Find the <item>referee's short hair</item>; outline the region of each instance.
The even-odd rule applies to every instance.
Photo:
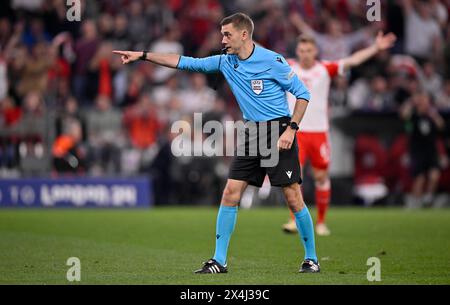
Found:
[[[254,24],[251,18],[247,15],[243,13],[236,13],[234,14],[224,18],[219,25],[223,26],[229,24],[233,24],[234,27],[240,30],[247,30],[248,33],[251,38],[254,30]]]

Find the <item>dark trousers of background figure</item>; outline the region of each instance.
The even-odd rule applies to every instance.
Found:
[[[114,174],[120,174],[121,168],[121,151],[118,147],[111,143],[96,147],[90,147],[88,155],[89,165],[90,170],[95,169],[101,169],[101,173],[98,174],[105,174],[109,175]]]

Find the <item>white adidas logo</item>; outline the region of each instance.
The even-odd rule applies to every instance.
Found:
[[[286,171],[286,173],[289,178],[290,179],[292,175],[292,171]]]

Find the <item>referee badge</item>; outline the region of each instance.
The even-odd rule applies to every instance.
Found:
[[[262,92],[264,87],[263,82],[263,80],[251,80],[251,87],[254,93],[258,95]]]

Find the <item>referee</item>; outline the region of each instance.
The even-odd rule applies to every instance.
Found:
[[[321,272],[315,249],[314,228],[310,214],[303,200],[300,188],[301,181],[297,142],[295,136],[308,104],[310,97],[309,92],[281,55],[257,45],[252,40],[254,25],[250,17],[242,13],[237,13],[222,19],[221,24],[222,42],[225,47],[225,54],[201,58],[194,58],[173,54],[163,54],[146,52],[112,51],[121,56],[124,65],[137,60],[145,60],[163,66],[184,70],[207,73],[222,72],[237,100],[246,122],[257,125],[267,124],[269,128],[257,128],[257,142],[271,143],[268,139],[274,130],[279,130],[276,135],[278,137],[276,150],[278,162],[268,167],[263,161],[274,156],[265,156],[259,151],[255,154],[238,154],[233,160],[218,212],[216,227],[216,242],[215,253],[196,273],[227,273],[227,252],[231,236],[234,230],[237,217],[237,209],[242,195],[248,185],[261,186],[267,173],[272,186],[281,186],[289,208],[294,213],[301,242],[306,252],[299,271],[303,273],[312,273]],[[297,99],[294,111],[291,118],[285,91],[292,93]],[[251,145],[250,137],[246,129],[246,146]]]

